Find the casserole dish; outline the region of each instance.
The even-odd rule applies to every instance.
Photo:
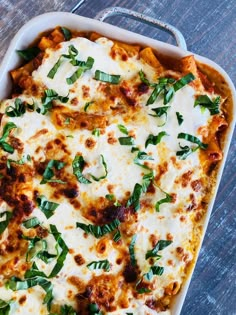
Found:
[[[8,76],[9,71],[19,66],[20,61],[14,53],[16,49],[23,49],[27,47],[37,38],[38,34],[53,28],[58,25],[62,25],[70,29],[75,29],[87,31],[95,31],[109,37],[112,32],[112,38],[132,43],[139,43],[145,46],[149,46],[157,50],[163,54],[176,58],[180,58],[190,54],[183,50],[170,45],[166,44],[126,31],[120,29],[116,27],[85,18],[69,14],[70,13],[49,13],[35,18],[23,27],[16,36],[11,44],[1,67],[1,80],[3,83],[1,87],[0,94],[1,98],[7,97],[10,93],[10,82]],[[225,72],[218,66],[205,58],[196,55],[196,59],[201,63],[206,64],[214,69],[224,77],[227,85],[231,91],[235,112],[235,92],[232,83]],[[189,277],[177,298],[172,306],[172,314],[176,315],[179,314],[190,279],[190,275]],[[232,115],[230,115],[231,119],[225,140],[224,153],[225,151],[224,159],[225,159],[233,129],[233,122]],[[213,204],[213,199],[212,197],[204,223],[203,234],[204,234],[210,215]],[[219,180],[223,169],[223,161],[218,174],[218,183],[216,186],[215,195],[219,184]]]

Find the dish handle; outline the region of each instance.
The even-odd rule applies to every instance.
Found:
[[[104,21],[107,18],[113,16],[124,16],[133,19],[151,26],[157,27],[157,28],[169,33],[176,40],[177,46],[187,51],[187,47],[185,39],[182,33],[175,27],[167,23],[151,17],[125,8],[119,7],[109,7],[99,12],[94,18],[100,21]]]

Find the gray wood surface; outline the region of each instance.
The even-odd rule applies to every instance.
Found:
[[[181,315],[236,315],[236,273],[235,269],[236,255],[236,191],[235,187],[236,181],[235,167],[236,163],[236,142],[234,134],[222,180],[220,185],[215,204],[198,262],[193,277]],[[85,0],[76,12],[87,17],[94,17],[98,11],[106,7],[117,5],[143,13],[170,23],[180,29],[186,39],[189,50],[212,59],[226,70],[235,84],[236,76],[236,0],[230,0],[143,0]],[[0,57],[2,58],[11,39],[20,27],[32,17],[45,12],[54,11],[70,11],[76,4],[76,0],[46,0],[42,1],[8,0],[0,0]],[[124,18],[113,18],[108,21],[125,28],[156,38],[170,42],[174,42],[168,36],[155,29]]]

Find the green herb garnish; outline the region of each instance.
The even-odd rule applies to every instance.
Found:
[[[134,145],[134,138],[130,136],[126,137],[119,137],[118,139],[120,144],[122,145],[126,145],[131,146],[129,145]]]
[[[176,154],[179,158],[184,160],[185,159],[192,153],[199,149],[199,148],[205,150],[207,149],[208,145],[203,143],[196,137],[192,135],[185,133],[179,133],[178,135],[178,139],[184,139],[190,142],[197,144],[197,146],[193,148],[190,147],[186,145],[187,146],[181,146],[179,143],[181,150],[176,152]]]
[[[96,237],[96,238],[100,238],[109,233],[117,229],[120,224],[120,222],[117,218],[110,223],[104,225],[98,226],[90,224],[86,225],[87,224],[77,222],[76,225],[77,228],[81,228],[86,234],[90,234]]]
[[[168,134],[164,131],[160,132],[159,131],[158,135],[149,134],[149,135],[145,143],[145,147],[146,149],[149,144],[156,145],[161,142],[161,140],[164,136],[168,136]]]
[[[0,223],[0,234],[2,234],[7,227],[9,223],[9,222],[13,215],[12,212],[7,211],[3,211],[5,212],[0,213],[0,218],[4,218],[4,220],[1,220]]]
[[[6,139],[9,135],[11,130],[18,127],[14,124],[15,123],[9,122],[8,123],[4,125],[3,130],[2,137],[0,139],[0,147],[5,151],[9,153],[13,153],[14,152],[14,148],[9,144],[6,141]]]
[[[87,112],[88,107],[95,102],[93,101],[89,101],[91,102],[86,102],[84,107],[84,111]]]
[[[111,268],[109,261],[106,259],[107,260],[93,261],[87,265],[87,268],[91,270],[102,269],[105,271],[110,271],[110,266]]]
[[[124,134],[128,135],[128,131],[126,127],[124,125],[120,124],[116,125],[118,126],[118,128],[120,131],[121,132]]]
[[[91,181],[84,177],[82,173],[83,170],[85,166],[85,162],[83,158],[83,156],[76,155],[72,163],[73,173],[76,177],[79,182],[85,184],[90,184],[91,182]]]
[[[161,249],[162,250],[168,246],[172,243],[172,241],[164,240],[159,240],[156,244],[152,249],[147,251],[145,258],[147,259],[152,257],[156,257],[160,258],[161,256],[158,255],[158,253]]]
[[[1,299],[0,300],[0,315],[9,315],[10,313],[11,305],[13,301],[11,300],[5,301]]]
[[[44,95],[41,99],[42,103],[42,107],[41,109],[39,108],[36,109],[37,112],[43,114],[41,115],[45,115],[50,109],[52,109],[54,100],[58,100],[62,102],[63,103],[67,103],[69,99],[68,97],[58,95],[58,93],[52,89],[48,89],[44,91]]]
[[[46,168],[43,174],[43,178],[40,183],[40,184],[44,184],[48,182],[52,182],[64,184],[66,183],[62,181],[61,180],[53,179],[52,178],[54,175],[53,167],[54,168],[57,170],[58,170],[62,169],[66,164],[65,163],[58,160],[50,160],[48,163]]]
[[[134,210],[137,211],[140,209],[140,199],[143,189],[142,190],[142,185],[141,185],[138,183],[136,183],[134,187],[133,192],[129,199],[127,203],[127,207],[131,206],[132,205],[134,206]]]
[[[100,135],[100,129],[96,128],[92,131],[92,135],[93,135],[97,137],[101,136]]]
[[[183,115],[178,112],[176,112],[177,120],[179,125],[181,125],[183,123],[184,119],[183,120]]]
[[[58,208],[59,204],[54,202],[49,201],[45,196],[41,195],[42,196],[37,197],[36,201],[37,201],[38,206],[40,209],[45,215],[47,219],[51,217],[54,213],[57,208]]]
[[[23,221],[22,225],[27,229],[41,225],[40,224],[40,222],[37,217],[33,217],[27,220]]]
[[[69,29],[65,27],[60,27],[61,31],[62,32],[65,39],[67,41],[71,39],[72,35]]]
[[[199,95],[196,99],[194,105],[194,107],[198,106],[198,105],[202,107],[203,108],[207,108],[209,111],[211,115],[219,114],[220,112],[219,107],[221,99],[220,96],[218,96],[213,100],[212,100],[206,95]]]
[[[67,84],[71,85],[71,84],[75,83],[75,82],[85,71],[89,70],[93,67],[94,61],[94,60],[92,57],[88,57],[86,62],[84,64],[80,64],[80,67],[73,73],[71,77],[67,78],[66,79]],[[78,62],[77,64],[74,65],[78,65]]]
[[[32,47],[28,48],[24,50],[16,50],[17,54],[25,60],[27,61],[31,61],[33,59],[39,54],[40,50],[38,47]]]
[[[16,98],[14,102],[15,107],[11,106],[8,106],[5,111],[5,114],[10,117],[19,117],[23,116],[26,111],[26,108],[24,104],[20,98]]]
[[[155,207],[156,211],[159,212],[160,210],[160,205],[164,203],[171,203],[172,201],[172,196],[167,193],[164,191],[160,189],[165,195],[165,198],[163,198],[160,200],[156,202]]]
[[[134,234],[131,240],[131,242],[129,246],[129,250],[131,265],[136,266],[136,261],[134,249],[135,244],[137,237],[136,233],[135,236]]]
[[[119,75],[114,75],[108,74],[99,70],[96,70],[95,73],[95,79],[103,82],[107,82],[113,84],[118,84],[120,81],[121,76]]]

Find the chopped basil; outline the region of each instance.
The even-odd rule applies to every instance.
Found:
[[[147,288],[143,287],[144,288],[137,289],[137,293],[140,294],[147,293],[151,293],[149,292],[153,291]]]
[[[120,224],[120,222],[117,218],[110,223],[104,225],[98,226],[90,224],[86,225],[87,224],[77,222],[76,225],[77,229],[78,227],[81,228],[87,234],[91,234],[97,238],[100,238],[109,233],[117,229]]]
[[[162,190],[162,192],[165,194],[165,198],[162,199],[156,202],[155,207],[156,211],[159,212],[160,210],[160,205],[164,203],[170,203],[172,202],[172,198],[171,195],[170,195]]]
[[[50,310],[52,299],[53,301],[53,296],[52,292],[53,288],[51,282],[40,276],[35,276],[35,277],[22,280],[16,277],[12,277],[7,283],[7,288],[8,288],[14,291],[22,290],[26,290],[37,285],[41,286],[46,293],[45,298],[44,296],[43,304],[47,305],[48,310]]]
[[[93,304],[89,304],[88,309],[89,315],[103,315],[98,306],[96,303],[91,303]]]
[[[131,206],[132,205],[134,206],[134,210],[137,211],[140,209],[140,198],[143,190],[142,185],[141,185],[137,183],[136,183],[134,187],[133,192],[132,194],[127,202],[127,207]]]
[[[70,61],[72,65],[73,64],[76,62],[75,58],[78,54],[78,51],[75,46],[71,45],[70,45],[68,49],[68,55],[64,54],[62,55],[64,58],[71,59]]]
[[[105,174],[99,177],[97,177],[91,174],[89,175],[94,179],[92,180],[99,181],[106,178],[108,173],[107,169],[107,165],[105,161],[104,157],[101,153],[100,157],[101,157],[102,164],[104,168]]]
[[[48,73],[47,76],[48,77],[52,79],[53,79],[58,70],[61,65],[63,61],[62,56],[61,56],[54,65]]]
[[[93,135],[97,137],[101,136],[100,135],[100,129],[96,128],[92,131],[92,135]]]
[[[57,254],[52,254],[47,251],[39,251],[36,256],[38,258],[45,262],[47,264],[57,257]]]
[[[148,273],[146,273],[143,275],[144,279],[147,279],[145,280],[149,281],[154,277],[152,276],[157,275],[161,276],[162,275],[164,271],[164,267],[157,266],[154,266],[150,267],[150,269]]]
[[[41,225],[40,224],[40,222],[37,217],[32,217],[34,218],[31,218],[27,220],[23,221],[22,225],[27,229]]]
[[[136,261],[134,249],[135,244],[137,237],[136,233],[135,236],[134,234],[131,240],[131,242],[129,246],[129,253],[130,257],[131,265],[136,266]]]
[[[134,145],[134,138],[130,136],[126,137],[119,137],[118,139],[120,144],[123,145],[127,145],[131,146],[129,145]]]
[[[64,305],[60,307],[60,314],[56,313],[51,313],[47,315],[77,315],[75,310],[74,310],[72,306],[66,305]]]
[[[113,237],[114,242],[118,242],[121,238],[121,234],[118,228]]]
[[[68,28],[64,27],[60,27],[61,31],[62,32],[64,37],[66,41],[70,40],[72,36],[70,30]]]
[[[140,151],[139,151],[137,155],[134,159],[134,163],[137,165],[142,167],[145,168],[150,169],[147,166],[141,163],[140,162],[140,161],[149,160],[153,160],[152,156],[148,155],[146,152]]]
[[[131,149],[131,153],[139,151],[139,148],[135,147],[132,147]]]
[[[126,127],[124,125],[120,124],[117,125],[121,133],[122,132],[124,134],[128,135],[128,131]]]
[[[67,84],[71,85],[72,84],[86,71],[91,69],[92,68],[94,63],[94,59],[92,57],[88,57],[86,63],[82,65],[75,71],[71,77],[67,78],[66,79]]]
[[[106,259],[107,260],[93,261],[91,263],[87,264],[87,268],[91,270],[102,269],[105,271],[110,271],[111,266],[110,265],[109,261]]]
[[[5,111],[5,114],[10,117],[19,117],[23,116],[26,111],[26,108],[24,104],[20,98],[16,98],[14,102],[15,107],[11,106],[8,106]]]
[[[46,278],[47,277],[45,273],[44,272],[39,270],[35,262],[34,261],[30,269],[27,270],[24,276],[26,278],[32,278],[38,276]]]
[[[41,99],[42,103],[42,107],[41,109],[39,108],[36,109],[37,112],[43,114],[41,115],[45,115],[51,108],[52,110],[53,104],[53,100],[58,100],[62,102],[63,103],[67,103],[69,99],[68,97],[58,95],[58,93],[52,89],[48,89],[44,91],[44,95]]]
[[[150,105],[154,103],[159,95],[163,92],[166,91],[168,85],[174,82],[175,82],[175,80],[171,78],[160,78],[157,84],[153,84],[154,89],[149,98],[146,105]]]
[[[200,148],[205,150],[206,148],[207,150],[208,145],[203,143],[196,137],[192,135],[185,133],[179,133],[178,135],[178,139],[184,139],[193,143],[198,144],[198,145]]]
[[[153,134],[149,134],[149,135],[145,143],[145,147],[146,149],[149,144],[156,145],[161,142],[161,140],[164,136],[168,136],[168,134],[164,131],[160,132],[159,131],[158,135],[154,136]]]
[[[2,137],[0,139],[0,147],[5,151],[9,153],[13,153],[14,152],[14,148],[9,144],[5,141],[7,137],[8,137],[11,130],[15,128],[17,128],[17,127],[14,123],[10,122],[8,122],[8,123],[4,125],[3,130]]]
[[[154,87],[157,85],[154,83],[150,83],[146,77],[143,71],[141,69],[139,72],[140,80],[148,86]]]
[[[63,62],[63,58],[66,58],[71,59],[70,63],[74,64],[75,60],[76,62],[75,57],[77,56],[78,52],[76,48],[72,45],[70,45],[68,51],[68,55],[62,54],[57,61],[48,73],[47,76],[48,77],[52,79],[53,79],[59,68]]]
[[[145,194],[146,193],[149,186],[151,182],[154,178],[154,174],[152,170],[150,173],[148,173],[143,176],[142,186],[142,190]]]
[[[59,205],[58,203],[52,202],[48,200],[47,199],[45,196],[41,195],[42,196],[37,197],[36,201],[37,201],[38,206],[40,209],[45,215],[47,219],[51,217],[52,216]]]
[[[76,177],[79,182],[85,184],[90,184],[91,182],[91,181],[84,177],[82,173],[83,170],[85,166],[85,162],[83,158],[84,157],[80,155],[76,155],[72,163],[73,173]]]
[[[106,73],[99,70],[96,70],[95,73],[95,79],[103,82],[107,82],[113,84],[118,84],[120,81],[120,77],[122,76],[118,75],[111,75]]]
[[[154,87],[154,89],[149,98],[146,105],[150,105],[154,103],[159,95],[163,92],[164,100],[164,105],[165,105],[170,102],[170,101],[173,97],[176,91],[177,91],[195,79],[195,78],[192,73],[190,73],[183,77],[179,80],[177,81],[172,78],[160,78],[156,84],[151,83],[145,78],[143,73],[139,73],[140,75],[141,80],[146,84],[150,86]]]
[[[178,112],[176,112],[177,120],[178,120],[178,124],[181,125],[183,123],[184,119],[183,120],[183,115]]]
[[[112,194],[107,194],[106,193],[105,198],[111,201],[115,199],[115,196]]]
[[[164,115],[168,116],[167,115],[167,110],[171,107],[169,106],[162,106],[164,107],[152,108],[152,111],[154,111],[156,115],[151,115],[154,117],[160,117]]]
[[[18,50],[16,51],[18,55],[24,59],[24,60],[29,61],[33,59],[39,54],[40,50],[38,47],[31,47],[29,48],[28,48],[24,50]]]
[[[64,122],[65,125],[69,125],[70,123],[70,117],[67,117]]]
[[[201,142],[198,138],[192,135],[185,133],[179,133],[177,138],[180,139],[184,139],[193,143],[197,144],[198,145],[194,148],[190,148],[189,146],[181,146],[179,143],[181,150],[176,152],[176,154],[179,158],[184,160],[185,159],[192,153],[196,151],[196,150],[200,148],[204,150],[206,150],[208,146],[208,144],[205,144]]]
[[[4,218],[4,220],[1,220],[0,223],[0,234],[2,234],[7,227],[9,223],[9,222],[13,215],[12,212],[7,211],[3,211],[5,212],[0,213],[0,218]]]
[[[171,106],[162,106],[164,107],[152,108],[152,112],[153,110],[156,114],[155,115],[149,114],[150,116],[155,117],[161,118],[163,116],[165,117],[164,121],[160,121],[162,122],[157,126],[160,127],[161,127],[165,125],[167,118],[167,112],[170,107]]]
[[[7,164],[6,162],[7,166],[7,167],[9,170],[11,166],[10,163],[14,163],[20,165],[21,165],[25,164],[26,158],[28,161],[28,158],[24,156],[22,158],[18,160],[8,159],[7,160]]]
[[[47,244],[46,241],[41,238],[37,236],[33,238],[23,235],[22,234],[22,238],[28,241],[28,248],[26,254],[26,260],[27,262],[32,260],[36,255],[38,251],[43,250],[44,250],[47,248]],[[37,245],[37,250],[36,247],[36,243]]]
[[[159,95],[163,89],[164,88],[160,85],[156,85],[153,91],[148,99],[147,103],[146,104],[147,106],[153,104],[156,100]]]
[[[170,101],[173,97],[176,91],[177,91],[195,79],[194,75],[191,73],[189,73],[177,81],[170,87],[165,87],[164,96],[164,105],[165,105],[170,102]]]
[[[193,81],[195,78],[193,74],[191,73],[189,73],[174,83],[173,86],[175,92],[182,88],[186,85]]]
[[[55,225],[50,224],[50,231],[53,235],[57,243],[56,247],[61,249],[61,252],[57,258],[57,261],[48,278],[52,278],[56,276],[59,273],[62,268],[64,264],[64,262],[69,251],[68,247],[67,246],[61,236],[61,233],[59,233]]]
[[[95,102],[93,101],[89,101],[91,102],[86,102],[84,107],[84,111],[87,112],[88,107]]]
[[[151,257],[156,257],[160,258],[161,256],[158,255],[158,251],[162,250],[168,246],[172,243],[172,241],[164,240],[159,240],[155,246],[154,246],[152,250],[148,250],[145,257],[147,259]]]
[[[58,160],[50,160],[48,163],[46,168],[43,174],[43,178],[40,183],[40,184],[44,184],[48,182],[52,182],[64,184],[66,182],[64,182],[60,180],[52,179],[52,178],[54,175],[53,168],[57,169],[55,170],[59,170],[61,169],[66,165],[65,163]]]
[[[218,96],[213,100],[212,100],[206,95],[198,95],[196,99],[194,105],[195,108],[198,105],[202,107],[203,108],[207,108],[209,111],[211,115],[219,114],[220,112],[219,107],[221,99],[220,96]]]
[[[5,301],[1,299],[0,300],[0,315],[9,315],[11,307],[12,300],[6,301]]]
[[[114,203],[114,206],[118,207],[122,205],[116,200]]]
[[[194,148],[190,148],[189,146],[181,146],[179,143],[179,146],[181,150],[176,152],[176,154],[180,159],[184,160],[192,153],[199,149],[199,147],[198,146]]]

